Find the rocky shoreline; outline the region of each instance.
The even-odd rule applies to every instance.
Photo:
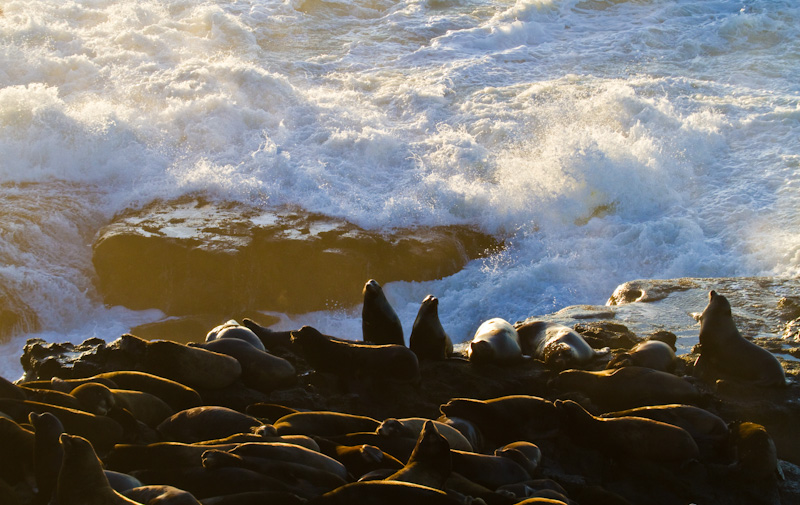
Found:
[[[736,468],[737,457],[728,445],[696,461],[680,463],[644,460],[600,443],[605,435],[583,433],[558,422],[556,431],[530,440],[541,449],[541,460],[530,474],[528,488],[511,499],[511,492],[490,489],[479,498],[486,503],[521,503],[535,486],[558,485],[572,503],[642,503],[655,504],[716,503],[797,503],[800,496],[800,441],[796,435],[800,420],[800,395],[797,330],[800,307],[796,280],[758,279],[683,279],[668,281],[636,281],[622,285],[612,295],[607,306],[574,306],[544,317],[574,326],[594,349],[609,347],[612,353],[587,365],[588,370],[603,370],[612,356],[630,348],[657,331],[671,331],[688,352],[679,354],[675,375],[684,378],[699,393],[692,403],[728,423],[743,421],[763,425],[776,446],[782,477],[769,475],[751,479]],[[513,395],[539,398],[554,405],[573,400],[596,416],[609,411],[588,393],[558,384],[559,372],[534,359],[512,364],[478,366],[467,361],[464,346],[455,346],[462,358],[419,362],[420,383],[411,384],[378,377],[316,370],[286,332],[272,332],[253,320],[245,324],[257,333],[270,355],[290,363],[295,373],[289,382],[273,383],[241,373],[232,380],[215,378],[208,372],[222,370],[225,366],[204,367],[198,378],[195,363],[181,359],[183,348],[199,350],[176,343],[162,344],[129,335],[109,343],[94,339],[76,346],[29,340],[21,359],[26,376],[14,387],[23,390],[27,400],[43,399],[47,383],[56,388],[65,381],[121,370],[138,370],[181,382],[198,392],[202,404],[221,406],[241,413],[256,412],[259,405],[281,406],[271,412],[330,411],[366,416],[379,422],[392,418],[440,418],[442,406],[456,397],[484,400]],[[755,341],[778,356],[786,374],[788,387],[776,389],[749,387],[720,388],[695,379],[691,373],[698,352],[690,342],[698,327],[688,314],[702,311],[708,287],[729,293],[737,325],[745,336],[759,336]],[[141,443],[167,440],[161,432],[140,425],[115,442]],[[6,503],[34,503],[24,480],[12,484]],[[114,470],[114,450],[95,448],[110,470]],[[257,421],[274,426],[279,414],[261,412]],[[474,451],[489,455],[500,446],[495,440]],[[147,476],[151,484],[166,484],[140,468],[131,475]],[[211,496],[198,497],[201,503],[241,503],[211,500]],[[667,314],[672,310],[682,322],[677,326]],[[513,419],[513,427],[528,421]]]

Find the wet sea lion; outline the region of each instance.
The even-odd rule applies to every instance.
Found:
[[[325,437],[335,436],[358,432],[374,432],[381,425],[378,421],[370,417],[329,411],[313,411],[309,412],[297,412],[289,414],[281,418],[274,423],[275,430],[280,435],[313,435]]]
[[[531,321],[516,327],[519,338],[522,353],[543,361],[550,369],[561,370],[568,368],[579,368],[598,357],[607,355],[609,351],[608,347],[596,352],[578,332],[566,326],[556,323],[544,321]]]
[[[523,440],[534,440],[551,436],[557,432],[558,419],[553,403],[540,397],[524,395],[510,395],[486,400],[476,400],[468,398],[455,398],[440,406],[441,413],[448,417],[463,418],[475,424],[485,438],[498,445]]]
[[[386,436],[396,436],[419,437],[424,427],[431,420],[424,418],[414,417],[401,419],[391,418],[385,419],[377,429],[377,433]],[[468,440],[456,429],[445,423],[437,421],[432,421],[436,427],[438,433],[446,438],[451,448],[466,451],[473,451],[474,449]]]
[[[481,323],[469,345],[468,356],[470,361],[478,364],[491,363],[506,363],[522,360],[523,356],[517,331],[510,323],[500,318],[494,318]]]
[[[364,345],[332,338],[309,326],[304,326],[300,330],[292,332],[292,344],[299,348],[311,366],[317,371],[328,372],[344,377],[362,379],[386,383],[409,383],[417,386],[420,382],[419,362],[414,352],[402,345]]]
[[[254,347],[246,341],[236,338],[220,338],[200,344],[194,344],[201,348],[233,357],[240,363],[242,371],[241,380],[249,387],[261,392],[268,393],[276,389],[292,386],[296,380],[296,371],[294,367],[289,361]]]
[[[265,345],[257,335],[250,329],[245,326],[240,325],[236,320],[230,320],[218,326],[209,331],[206,336],[205,342],[210,342],[219,339],[237,339],[248,343],[255,348],[260,350],[266,352]]]
[[[647,340],[637,344],[629,351],[621,353],[612,359],[607,365],[606,369],[620,368],[626,366],[638,366],[650,368],[661,371],[672,373],[677,363],[677,359],[673,348],[668,344],[662,341],[656,340]]]
[[[363,291],[362,325],[363,341],[376,344],[388,344],[405,345],[402,326],[399,318],[384,294],[381,286],[377,281],[371,279],[365,283]]]
[[[443,360],[453,352],[453,345],[451,339],[444,330],[441,324],[438,313],[438,299],[432,295],[428,295],[423,301],[414,322],[409,340],[409,347],[417,356],[421,360]]]
[[[601,371],[567,370],[561,372],[553,380],[553,385],[562,392],[575,391],[583,393],[604,410],[620,410],[650,405],[659,405],[676,403],[695,404],[702,400],[702,395],[693,385],[683,378],[667,373],[643,367],[628,366],[621,368]]]
[[[738,380],[764,387],[781,387],[786,385],[785,373],[780,363],[774,355],[765,349],[745,339],[739,332],[733,319],[730,304],[726,298],[712,290],[709,294],[709,302],[700,317],[700,328],[699,341],[701,350],[694,366],[695,375],[706,380],[712,380],[717,378]]]
[[[64,450],[64,455],[57,486],[57,498],[59,505],[142,505],[132,500],[118,493],[110,486],[107,478],[104,473],[100,462],[90,442],[81,437],[64,433],[59,437]]]
[[[683,463],[699,457],[699,450],[694,440],[687,431],[679,427],[645,418],[633,417],[600,418],[592,415],[576,402],[569,400],[563,401],[557,400],[555,404],[566,432],[572,437],[613,457],[636,457],[666,463]]]
[[[201,406],[179,412],[166,419],[157,426],[157,431],[166,439],[179,442],[190,443],[213,439],[222,438],[237,433],[248,433],[251,429],[263,425],[258,419],[225,407],[213,406]]]
[[[449,443],[446,438],[439,433],[433,421],[428,420],[424,425],[411,456],[403,468],[386,478],[386,480],[414,483],[438,489],[443,489],[446,481],[452,470],[452,460]]]

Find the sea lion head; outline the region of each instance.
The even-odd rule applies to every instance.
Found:
[[[417,443],[409,459],[411,461],[423,459],[429,461],[439,460],[444,461],[450,461],[450,445],[446,438],[440,434],[433,421],[429,420],[425,423],[417,441]]]
[[[107,415],[116,405],[116,400],[113,392],[105,385],[93,382],[88,382],[74,388],[70,394],[78,400],[84,410],[93,414],[101,416]]]

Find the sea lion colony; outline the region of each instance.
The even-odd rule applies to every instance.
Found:
[[[334,338],[308,326],[293,332],[274,332],[249,319],[241,326],[232,320],[210,331],[205,342],[188,345],[125,336],[69,363],[48,363],[16,384],[0,383],[0,503],[7,505],[78,505],[135,504],[152,505],[333,504],[586,504],[787,503],[800,497],[784,483],[774,441],[766,428],[750,419],[724,419],[718,414],[736,398],[721,398],[715,389],[719,380],[740,393],[779,402],[789,388],[779,361],[738,334],[726,299],[713,291],[702,318],[700,363],[701,380],[692,376],[693,362],[674,357],[669,346],[638,346],[634,349],[591,349],[578,332],[551,324],[521,326],[522,341],[515,327],[499,319],[482,326],[466,353],[455,352],[437,317],[435,298],[427,297],[414,324],[412,348],[384,341],[397,339],[399,321],[375,280],[366,284],[363,341]],[[732,357],[725,347],[738,346],[743,350]],[[42,346],[31,340],[25,353]]]

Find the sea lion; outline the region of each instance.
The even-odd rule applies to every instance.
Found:
[[[477,400],[466,398],[455,398],[440,406],[440,412],[446,416],[466,419],[476,425],[484,437],[493,443],[499,445],[522,440],[535,440],[552,436],[557,433],[558,419],[553,403],[540,397],[524,395],[511,395],[487,400]]]
[[[681,427],[687,431],[695,440],[699,446],[706,444],[716,445],[722,443],[728,438],[729,432],[727,424],[718,416],[704,409],[695,406],[676,404],[649,406],[602,414],[598,417],[603,418],[626,417],[641,417]]]
[[[643,367],[629,366],[621,368],[601,371],[567,370],[561,372],[552,381],[553,385],[562,392],[575,391],[583,393],[604,410],[609,411],[626,409],[650,405],[658,405],[678,403],[687,404],[696,404],[702,400],[702,394],[688,381],[675,375]]]
[[[271,350],[279,348],[291,348],[291,331],[277,331],[261,325],[249,318],[244,318],[242,322],[243,325],[255,333],[264,345],[266,349]]]
[[[35,437],[34,433],[24,428],[14,421],[0,416],[0,479],[11,485],[23,483],[35,488],[35,461],[34,457]]]
[[[659,462],[680,464],[699,457],[699,450],[694,440],[687,431],[679,427],[645,418],[633,417],[600,418],[592,415],[579,404],[570,400],[556,400],[555,404],[564,428],[568,435],[613,457],[636,457]]]
[[[231,494],[206,498],[202,500],[202,505],[262,505],[266,504],[273,505],[303,505],[306,500],[288,492],[266,491],[242,492]]]
[[[35,501],[35,505],[45,505],[49,503],[55,490],[63,458],[63,448],[60,442],[60,436],[64,431],[63,426],[56,416],[46,412],[41,414],[31,413],[29,417],[30,424],[34,427],[35,436],[33,453],[37,492]]]
[[[470,452],[451,450],[453,471],[474,482],[491,490],[506,485],[525,481],[531,479],[528,471],[510,458],[500,456],[480,454]]]
[[[542,453],[538,446],[528,441],[517,441],[503,446],[494,451],[495,456],[507,457],[518,464],[526,470],[531,477],[534,477],[542,457]]]
[[[530,321],[516,327],[519,338],[522,353],[543,361],[550,369],[561,370],[568,368],[578,368],[590,362],[596,358],[607,355],[610,351],[607,347],[599,351],[595,351],[578,332],[566,326],[556,323],[544,321]]]
[[[79,436],[64,433],[59,437],[64,450],[64,455],[61,470],[59,474],[57,488],[57,498],[59,505],[141,505],[140,503],[127,498],[117,492],[110,486],[107,478],[104,473],[100,462],[90,442]]]
[[[322,453],[334,458],[345,466],[349,474],[357,480],[362,476],[372,471],[385,469],[393,472],[405,466],[398,459],[375,446],[364,444],[353,446],[342,445],[323,437],[314,437]]]
[[[207,445],[198,445],[175,442],[157,442],[149,444],[117,444],[104,459],[108,468],[116,471],[129,473],[136,470],[151,469],[156,470],[189,467],[198,468],[202,466],[201,455],[206,451],[212,448],[222,450],[230,450],[237,444],[226,444],[213,446]]]
[[[767,350],[745,339],[739,332],[733,319],[729,300],[712,290],[709,294],[709,302],[700,317],[700,327],[699,340],[701,351],[694,365],[694,374],[704,380],[723,379],[733,379],[764,387],[781,387],[786,385],[785,373],[778,359]]]
[[[738,478],[743,478],[749,481],[764,481],[774,479],[778,474],[778,463],[776,447],[772,439],[765,428],[760,424],[749,422],[734,422],[729,425],[730,433],[730,440],[734,455],[734,461],[729,468],[736,474]]]
[[[386,436],[396,436],[419,437],[424,427],[430,420],[425,418],[413,417],[400,419],[392,418],[385,419],[377,429],[377,433]],[[436,427],[438,433],[446,438],[451,448],[464,451],[473,451],[474,449],[468,440],[456,429],[445,423],[437,421],[432,421]]]
[[[132,474],[147,485],[169,485],[186,491],[202,502],[207,498],[226,495],[249,492],[278,491],[284,493],[297,493],[291,484],[282,481],[245,468],[231,467],[226,467],[210,469],[202,467],[149,469],[132,471]],[[303,497],[309,500],[310,494]]]
[[[202,405],[202,399],[197,391],[179,382],[149,373],[134,371],[121,370],[102,373],[88,379],[89,381],[102,383],[112,389],[121,389],[139,391],[151,394],[161,399],[175,411],[179,411]]]
[[[175,487],[163,485],[149,485],[133,488],[121,494],[144,505],[201,505],[199,501],[191,494]]]
[[[251,457],[304,465],[330,474],[342,480],[347,478],[347,470],[340,462],[331,457],[316,451],[292,444],[280,443],[245,443],[228,450],[231,454],[244,457]]]
[[[247,414],[258,418],[270,420],[271,422],[289,414],[298,412],[297,409],[274,403],[270,403],[258,402],[247,406],[245,412]]]
[[[478,364],[491,363],[508,363],[522,360],[523,356],[517,331],[510,323],[500,318],[494,318],[481,323],[469,345],[468,356],[470,361]]]
[[[356,432],[343,435],[327,437],[332,441],[341,445],[351,446],[358,445],[371,445],[377,447],[402,462],[407,462],[416,444],[417,438],[401,436],[384,436],[373,432]]]
[[[116,399],[111,390],[107,386],[97,383],[89,382],[77,386],[70,394],[80,403],[80,409],[92,414],[99,416],[106,416],[116,405]]]
[[[472,421],[458,417],[451,417],[443,415],[436,420],[454,428],[466,438],[474,452],[483,452],[484,443],[483,436],[479,428]]]
[[[607,369],[620,368],[626,366],[637,366],[650,368],[661,371],[672,373],[677,365],[677,358],[673,349],[670,345],[662,341],[656,340],[646,340],[639,343],[630,350],[619,354],[612,359],[606,367]]]
[[[313,435],[325,437],[335,436],[358,432],[374,432],[381,425],[378,421],[369,417],[329,411],[313,411],[309,412],[297,412],[289,414],[281,418],[274,423],[275,430],[280,435]]]
[[[381,383],[409,383],[413,385],[419,385],[421,379],[418,360],[414,352],[402,345],[364,345],[332,338],[309,326],[304,326],[300,330],[292,332],[292,342],[302,353],[312,367],[317,371],[333,373],[342,377],[368,380]]]
[[[399,318],[384,294],[381,286],[376,280],[371,279],[365,283],[363,290],[362,325],[363,342],[377,344],[388,344],[405,345],[402,326]]]
[[[432,295],[428,295],[423,301],[414,322],[409,340],[409,347],[417,356],[421,360],[443,360],[453,352],[453,345],[451,339],[444,330],[441,324],[438,313],[438,299]]]
[[[407,505],[412,503],[416,505],[463,505],[463,503],[449,496],[444,492],[433,488],[405,482],[391,481],[385,481],[381,480],[350,483],[309,501],[307,505],[351,505],[355,504],[364,505]]]
[[[230,320],[218,326],[209,331],[206,336],[205,342],[210,342],[219,339],[237,339],[248,343],[253,347],[262,351],[266,352],[265,345],[253,331],[245,326],[241,325],[236,320]]]
[[[148,341],[126,333],[108,346],[114,346],[139,363],[142,371],[171,379],[192,388],[209,389],[223,388],[230,385],[240,378],[242,370],[238,361],[230,356],[200,348],[165,340]]]
[[[254,347],[244,340],[236,338],[220,338],[200,344],[192,344],[205,349],[230,356],[236,359],[241,366],[242,372],[241,379],[245,385],[261,392],[268,393],[276,389],[292,386],[296,380],[296,371],[294,367],[289,361]],[[223,333],[230,330],[223,330]]]
[[[237,433],[249,432],[254,428],[263,424],[258,419],[225,407],[213,406],[201,406],[179,412],[166,419],[157,426],[157,431],[166,439],[179,442],[190,443],[213,439],[222,438]]]
[[[414,483],[438,489],[443,489],[446,481],[452,470],[452,460],[449,443],[446,438],[439,433],[433,421],[428,420],[424,425],[411,456],[403,468],[386,478],[386,480]]]

